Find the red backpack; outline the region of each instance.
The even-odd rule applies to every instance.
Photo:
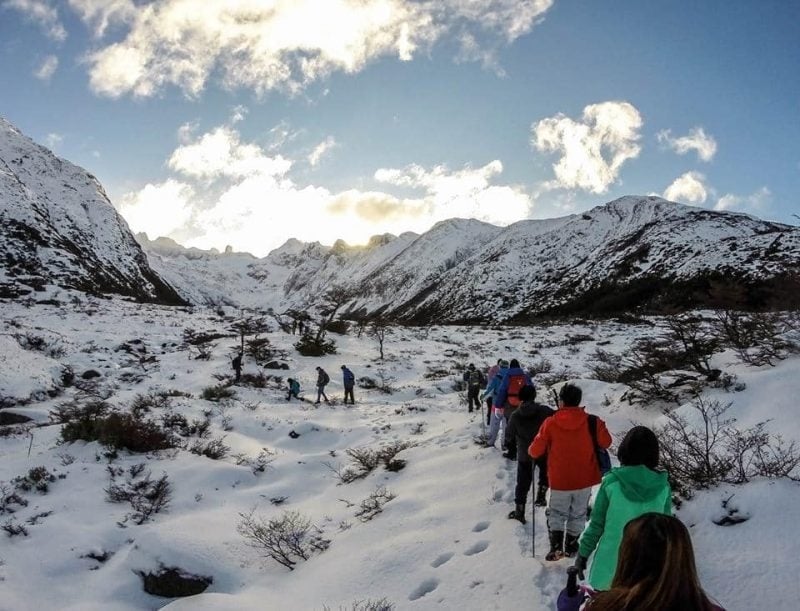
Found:
[[[521,401],[519,397],[519,390],[528,383],[524,374],[515,374],[509,377],[506,402],[512,407],[517,407],[520,405]]]

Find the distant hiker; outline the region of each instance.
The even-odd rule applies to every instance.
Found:
[[[293,320],[292,325],[292,332],[293,336],[296,332],[297,330],[297,320]]]
[[[469,414],[473,412],[473,401],[476,410],[480,410],[481,405],[479,396],[481,386],[483,382],[483,377],[480,371],[477,370],[474,364],[470,363],[467,370],[463,375],[463,380],[467,385],[468,410]]]
[[[550,489],[549,505],[547,510],[550,550],[544,559],[557,560],[565,556],[574,556],[578,550],[578,538],[585,525],[587,508],[592,486],[601,482],[601,473],[589,427],[589,417],[581,406],[582,392],[578,386],[568,383],[561,387],[559,394],[559,410],[543,423],[528,450],[531,457],[535,460],[547,454],[548,474]],[[596,417],[596,435],[599,448],[607,448],[611,445],[612,439],[603,420]]]
[[[558,597],[557,611],[617,611],[621,610],[634,611],[725,611],[705,593],[699,581],[691,539],[687,527],[677,518],[659,513],[646,513],[630,521],[625,525],[614,577],[609,590],[601,592],[586,592],[579,589],[572,597],[564,589]]]
[[[515,509],[507,516],[526,524],[525,515],[525,509],[528,493],[532,483],[534,463],[528,453],[527,449],[538,432],[543,422],[555,413],[551,408],[535,402],[536,392],[534,386],[524,386],[519,392],[521,403],[511,416],[506,433],[507,437],[515,437],[517,450],[517,470],[515,496]],[[546,455],[534,461],[539,470],[538,487],[534,504],[543,507],[546,503],[546,495],[548,487]]]
[[[500,369],[500,364],[503,359],[498,359],[496,364],[489,369],[486,376],[486,384],[487,388]],[[481,398],[485,398],[487,409],[487,425],[491,425],[492,405],[492,395],[486,396],[485,392]]]
[[[343,365],[341,367],[343,377],[344,393],[344,402],[345,406],[349,395],[351,404],[354,404],[354,392],[355,378],[353,373],[347,366]]]
[[[492,413],[489,432],[486,442],[486,447],[494,447],[496,441],[502,424],[502,426],[505,434],[506,426],[502,405],[497,403],[495,399],[497,391],[509,364],[507,360],[501,359],[498,364],[499,369],[489,382],[482,396],[484,398],[489,397],[492,401]]]
[[[242,368],[243,354],[241,351],[232,359],[232,367],[235,372],[235,382],[237,383],[240,381]]]
[[[322,368],[318,366],[316,368],[318,375],[316,383],[317,389],[317,396],[315,404],[320,404],[320,397],[324,398],[325,402],[330,403],[324,391],[325,386],[330,382],[330,378],[328,374]]]
[[[288,388],[288,392],[286,400],[290,401],[293,396],[299,400],[300,385],[298,381],[292,378],[287,378]]]
[[[671,515],[671,490],[666,473],[656,470],[659,459],[659,442],[653,431],[643,426],[636,426],[629,431],[619,446],[617,454],[621,466],[610,471],[603,479],[594,501],[590,522],[580,537],[578,554],[575,565],[581,571],[585,570],[589,556],[594,552],[588,581],[594,590],[606,590],[610,587],[617,564],[619,548],[625,525],[631,520],[645,513],[656,512]]]
[[[502,407],[507,430],[508,421],[512,413],[520,404],[519,391],[524,386],[533,386],[530,376],[521,368],[517,359],[512,359],[507,370],[503,374],[493,400],[495,406]],[[517,451],[515,438],[506,434],[504,438],[504,457],[510,460],[516,460]]]
[[[298,331],[301,336],[304,334],[304,324],[302,320],[298,322]]]

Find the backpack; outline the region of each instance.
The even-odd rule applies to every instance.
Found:
[[[319,382],[323,385],[325,385],[329,383],[330,379],[329,375],[323,370],[321,373],[321,382]]]
[[[600,447],[597,442],[597,416],[589,414],[588,417],[589,430],[592,440],[601,476],[607,474],[611,469],[611,463],[610,456],[607,450]]]
[[[524,374],[515,374],[509,377],[507,392],[507,403],[512,407],[517,407],[520,405],[521,401],[519,397],[519,392],[522,387],[526,385],[527,382]]]
[[[469,373],[468,384],[472,387],[480,386],[482,381],[482,376],[480,372],[476,370],[474,370]]]

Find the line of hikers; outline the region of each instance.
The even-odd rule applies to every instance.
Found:
[[[507,516],[526,524],[525,509],[535,467],[540,469],[534,506],[546,506],[549,548],[544,560],[551,561],[575,557],[574,569],[582,580],[589,565],[587,584],[570,593],[565,588],[558,600],[558,611],[648,610],[723,611],[699,586],[689,532],[679,519],[672,517],[672,494],[666,473],[658,470],[659,441],[651,429],[636,425],[625,436],[616,451],[620,466],[612,469],[602,458],[613,441],[603,419],[587,413],[582,405],[582,389],[572,383],[563,384],[556,396],[557,410],[536,402],[536,388],[517,360],[500,359],[488,372],[482,398],[488,402],[490,430],[484,441],[485,447],[494,447],[502,427],[504,458],[517,460],[515,507]],[[588,509],[593,486],[599,484],[592,508]],[[470,365],[465,376],[472,374],[475,365]],[[468,387],[468,397],[477,396]]]
[[[349,399],[351,404],[355,404],[354,395],[355,377],[352,371],[345,365],[341,365],[344,391],[344,404],[347,404]],[[325,392],[325,388],[330,381],[330,375],[320,366],[316,367],[317,375],[316,385],[317,393],[315,404],[319,404],[322,398],[327,403],[330,402]],[[287,378],[287,393],[286,400],[290,401],[293,397],[301,401],[299,394],[301,389],[299,381],[294,378]],[[232,359],[231,364],[235,374],[235,383],[239,382],[241,378],[243,355],[241,351]]]

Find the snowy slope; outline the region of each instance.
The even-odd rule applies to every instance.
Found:
[[[29,332],[63,338],[60,364],[99,372],[97,392],[110,391],[109,404],[126,412],[137,395],[166,390],[183,392],[147,415],[159,423],[167,413],[210,422],[211,439],[222,439],[231,451],[218,461],[181,450],[107,457],[97,442],[58,444],[60,425],[49,422],[48,409],[82,395],[74,387],[11,409],[43,425],[0,435],[0,487],[14,491],[13,479],[41,466],[56,476],[46,492],[19,492],[28,505],[9,502],[0,524],[25,527],[28,535],[0,533],[0,610],[21,611],[44,609],[127,611],[167,608],[171,611],[286,609],[294,611],[353,610],[353,602],[384,599],[397,611],[460,609],[471,611],[521,609],[552,610],[570,561],[545,562],[546,526],[542,508],[524,526],[505,517],[513,505],[515,466],[494,449],[478,447],[471,439],[482,431],[479,416],[467,414],[463,395],[452,388],[469,360],[484,368],[501,356],[520,358],[524,367],[546,358],[563,379],[574,379],[584,390],[584,404],[607,421],[616,446],[632,421],[653,425],[663,416],[655,406],[633,407],[622,399],[627,387],[588,379],[591,356],[597,346],[621,354],[638,338],[660,334],[658,318],[646,325],[628,326],[613,322],[493,329],[470,327],[395,328],[387,344],[386,361],[377,361],[377,345],[366,337],[336,336],[339,354],[318,359],[301,357],[291,348],[296,337],[276,330],[266,333],[273,345],[287,351],[288,371],[261,371],[296,377],[310,400],[317,364],[331,373],[330,406],[285,401],[282,385],[272,379],[266,388],[234,386],[237,396],[220,404],[201,399],[201,391],[231,373],[228,358],[236,340],[219,340],[208,361],[198,360],[182,342],[182,329],[224,330],[230,322],[209,308],[173,308],[75,296],[71,308],[8,302],[3,311],[4,337]],[[701,492],[676,512],[691,530],[702,584],[728,611],[794,608],[800,593],[793,556],[799,540],[800,487],[795,481],[758,479],[742,486],[724,486]],[[800,413],[792,407],[800,361],[796,355],[771,367],[746,367],[730,353],[720,353],[713,362],[746,386],[739,393],[707,388],[703,397],[732,403],[731,413],[744,427],[762,421],[789,441],[800,441]],[[331,542],[329,549],[288,570],[246,544],[236,525],[251,510],[268,520],[294,510],[309,518]],[[167,474],[173,490],[170,505],[142,525],[124,521],[129,505],[108,502],[109,468],[127,470],[142,462],[155,477]],[[397,440],[416,443],[398,456],[408,462],[398,473],[379,469],[354,483],[340,484],[333,469],[348,463],[347,448],[374,448]],[[183,600],[146,595],[137,571],[157,571],[161,564],[214,578],[206,593]],[[342,406],[338,366],[346,362],[358,376],[392,376],[393,394],[356,388],[356,406]],[[5,373],[4,385],[25,389],[29,376],[48,378],[53,360],[36,357]],[[355,515],[362,501],[382,485],[394,496],[372,520],[362,522]],[[725,498],[751,520],[728,528],[714,524]],[[120,346],[137,339],[156,360],[141,367]],[[264,472],[255,472],[247,462],[266,448],[273,460]],[[19,360],[21,350],[2,343],[0,350]],[[549,395],[542,375],[536,379],[542,401]],[[245,373],[259,373],[256,364],[245,361]]]
[[[57,285],[91,292],[118,293],[142,299],[167,303],[181,303],[181,299],[148,265],[146,257],[122,218],[117,214],[97,180],[84,170],[53,155],[50,151],[27,138],[0,116],[0,261],[0,286],[7,295],[25,294],[47,285]]]

